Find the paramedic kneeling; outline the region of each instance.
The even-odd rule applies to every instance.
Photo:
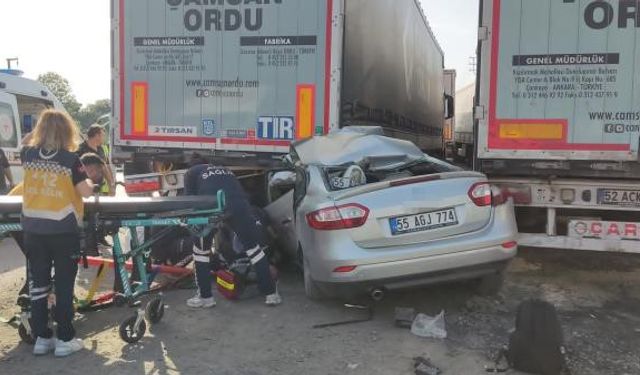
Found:
[[[272,306],[280,304],[282,301],[270,271],[268,260],[261,243],[259,230],[244,191],[241,185],[233,173],[228,168],[210,165],[195,157],[192,161],[192,166],[185,175],[185,195],[210,195],[214,197],[220,189],[225,192],[226,210],[230,215],[229,222],[230,226],[237,235],[246,250],[246,254],[255,270],[258,280],[258,286],[260,290],[266,297],[265,303]],[[200,241],[196,241],[193,251],[198,289],[198,294],[186,302],[189,307],[211,307],[216,304],[212,294],[210,257],[212,252],[213,232]]]
[[[75,151],[78,134],[76,125],[66,113],[54,110],[46,110],[41,115],[29,143],[21,150],[21,159],[24,170],[22,223],[24,240],[31,271],[30,292],[33,331],[36,341],[33,351],[34,355],[44,355],[52,351],[59,357],[64,357],[82,349],[84,345],[80,339],[75,339],[75,333],[72,322],[74,316],[73,303],[73,293],[77,269],[77,257],[80,251],[78,227],[81,223],[84,209],[82,198],[91,196],[93,188]],[[51,291],[51,269],[53,265],[55,273],[55,320],[57,324],[57,338],[53,339],[53,333],[48,326],[48,297]]]

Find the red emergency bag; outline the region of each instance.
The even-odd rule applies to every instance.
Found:
[[[217,270],[216,273],[216,281],[217,289],[220,294],[226,298],[230,300],[234,300],[238,299],[241,293],[241,289],[240,285],[238,278],[236,274],[228,270]]]

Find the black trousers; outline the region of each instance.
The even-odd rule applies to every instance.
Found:
[[[20,232],[11,232],[10,234],[11,236],[17,244],[19,248],[25,257],[26,263],[26,272],[25,281],[23,285],[17,296],[28,295],[29,291],[29,277],[30,279],[29,270],[29,263],[27,257],[26,249],[24,245],[23,232],[19,231]]]
[[[73,304],[74,286],[78,268],[77,261],[80,250],[80,241],[77,233],[70,233],[50,235],[46,235],[24,232],[24,240],[31,272],[30,287],[32,323],[34,337],[51,338],[53,333],[48,327],[48,315],[47,297],[51,290],[51,271],[53,267],[55,273],[54,282],[56,299],[55,318],[57,325],[57,338],[63,341],[69,341],[75,337],[75,331],[72,323],[74,315]]]
[[[237,235],[246,250],[246,255],[250,260],[257,276],[258,287],[263,295],[268,295],[273,294],[276,290],[275,282],[272,278],[268,259],[262,248],[264,240],[261,235],[262,231],[257,227],[257,220],[252,212],[251,207],[246,199],[232,197],[227,202],[228,211],[231,215],[228,224]],[[197,282],[200,296],[204,298],[208,298],[212,296],[210,271],[211,271],[210,258],[212,249],[212,245],[214,234],[212,233],[202,239],[202,244],[199,238],[194,239],[194,259]]]

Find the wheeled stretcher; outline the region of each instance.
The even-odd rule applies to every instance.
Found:
[[[160,231],[141,240],[137,234],[137,228],[163,227],[167,230],[177,226],[187,229],[193,236],[201,238],[207,235],[224,220],[225,197],[223,192],[219,191],[216,197],[199,196],[151,198],[141,197],[120,198],[108,197],[96,197],[85,200],[84,234],[85,232],[84,250],[97,247],[94,239],[109,236],[113,239],[112,259],[91,258],[83,257],[85,266],[89,263],[100,266],[86,299],[76,302],[77,310],[90,310],[112,304],[119,306],[129,305],[136,308],[136,314],[121,322],[119,332],[122,339],[129,343],[135,343],[143,337],[146,331],[145,317],[152,324],[159,322],[164,314],[164,304],[161,293],[142,308],[141,297],[159,292],[159,288],[151,288],[153,277],[157,272],[162,272],[161,266],[152,270],[149,266],[149,257],[152,246],[163,238],[164,232]],[[22,198],[18,196],[2,196],[0,200],[0,235],[8,233],[21,231],[20,218],[22,210]],[[121,282],[122,291],[110,293],[94,298],[97,287],[111,265],[115,271],[115,277]],[[27,316],[22,316],[19,332],[25,341],[30,337],[30,328]],[[119,233],[123,229],[130,231],[130,251],[125,254]],[[132,280],[129,269],[137,273],[136,282]]]

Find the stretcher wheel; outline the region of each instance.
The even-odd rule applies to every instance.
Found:
[[[35,340],[32,335],[28,332],[27,333],[27,329],[23,323],[19,323],[21,324],[18,327],[18,333],[22,341],[23,342],[30,345],[34,345],[35,344]]]
[[[162,297],[157,297],[148,303],[145,309],[145,316],[149,323],[154,324],[159,323],[164,315],[165,307]]]
[[[146,332],[146,324],[144,320],[141,320],[137,330],[135,330],[135,325],[137,318],[137,314],[125,320],[120,326],[119,329],[120,338],[124,341],[131,344],[136,343],[143,337]]]

